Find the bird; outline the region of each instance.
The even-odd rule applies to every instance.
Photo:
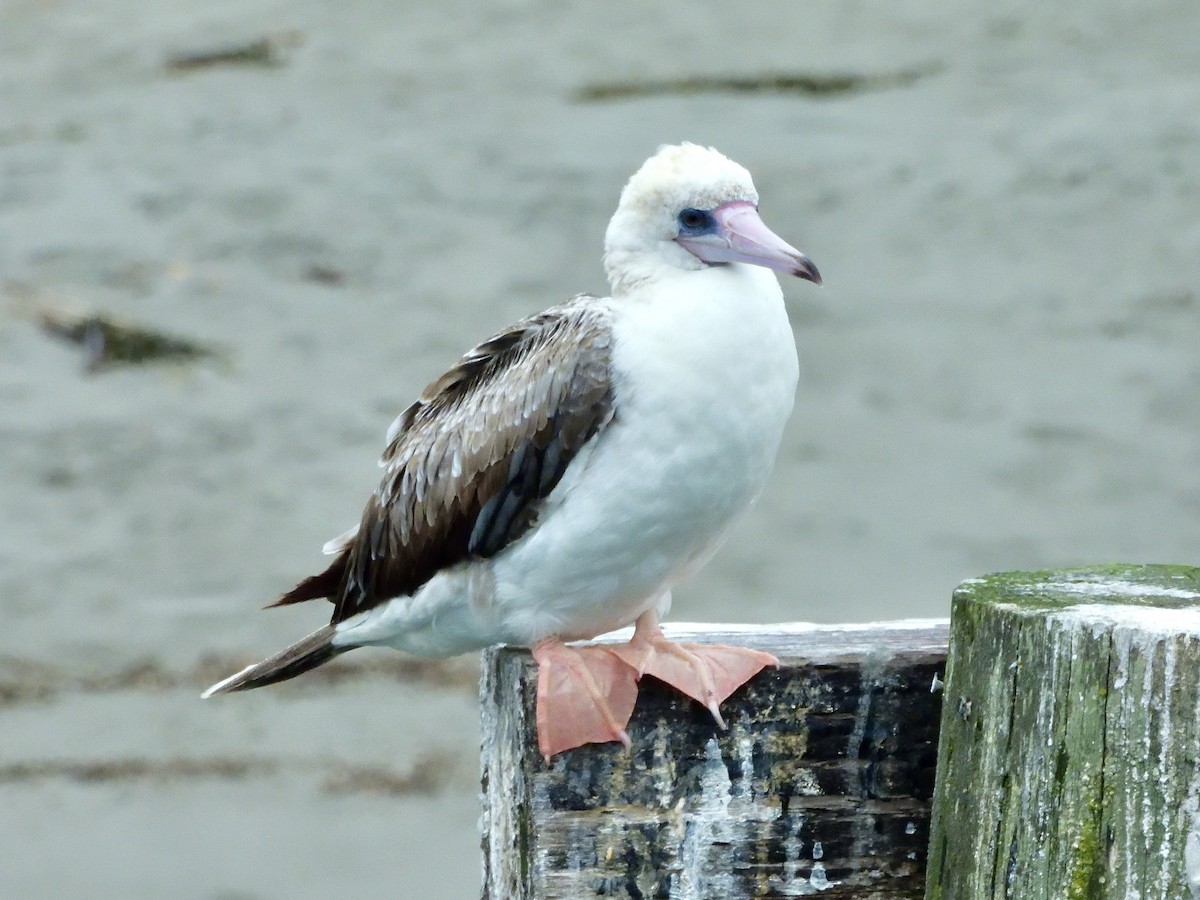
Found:
[[[603,263],[611,290],[607,297],[582,294],[505,328],[466,353],[393,421],[379,463],[384,472],[357,525],[324,545],[333,563],[288,591],[271,607],[327,598],[334,605],[330,623],[287,648],[211,686],[204,698],[288,680],[357,647],[387,646],[426,658],[449,657],[500,643],[529,648],[537,665],[536,719],[539,750],[547,758],[589,743],[630,742],[627,730],[642,677],[652,675],[706,706],[722,728],[721,702],[776,658],[738,646],[670,643],[660,629],[674,586],[705,565],[764,488],[794,404],[799,359],[776,272],[822,284],[814,262],[768,228],[758,212],[759,198],[749,171],[711,147],[685,143],[662,146],[628,179],[605,233]],[[578,643],[631,624],[634,634],[624,645]]]

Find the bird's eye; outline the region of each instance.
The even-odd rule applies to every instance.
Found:
[[[707,212],[692,208],[687,208],[680,212],[678,219],[681,226],[685,229],[692,231],[708,228],[712,225],[712,216]]]

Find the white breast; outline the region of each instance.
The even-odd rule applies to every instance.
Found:
[[[539,516],[538,526],[495,558],[468,563],[439,573],[412,598],[399,598],[345,624],[341,640],[353,643],[384,643],[425,656],[450,655],[500,642],[529,645],[545,637],[584,639],[628,624],[715,551],[736,519],[758,496],[771,468],[793,403],[799,363],[776,277],[762,269],[732,264],[657,282],[655,293],[613,300],[615,419],[575,458]]]
[[[495,602],[505,640],[522,643],[552,634],[583,638],[630,623],[662,593],[715,550],[736,518],[754,501],[768,476],[793,404],[798,368],[794,342],[777,280],[766,270],[733,264],[657,283],[654,295],[614,300],[615,418],[589,457],[575,461],[536,531],[495,561]]]

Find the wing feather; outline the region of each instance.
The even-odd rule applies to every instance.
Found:
[[[583,446],[606,426],[614,414],[611,380],[611,330],[608,307],[582,295],[565,304],[514,324],[464,355],[456,365],[425,388],[419,399],[392,422],[380,464],[385,472],[379,488],[368,503],[356,535],[348,533],[336,543],[342,553],[328,572],[340,571],[333,618],[336,623],[394,597],[410,595],[439,570],[470,558],[492,557],[535,526],[538,509]],[[313,579],[308,580],[304,599],[312,597]]]

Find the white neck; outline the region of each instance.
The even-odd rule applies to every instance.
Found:
[[[685,272],[701,270],[707,266],[670,237],[649,241],[626,221],[627,216],[618,212],[608,226],[605,242],[604,266],[614,297],[629,295],[638,289]]]

